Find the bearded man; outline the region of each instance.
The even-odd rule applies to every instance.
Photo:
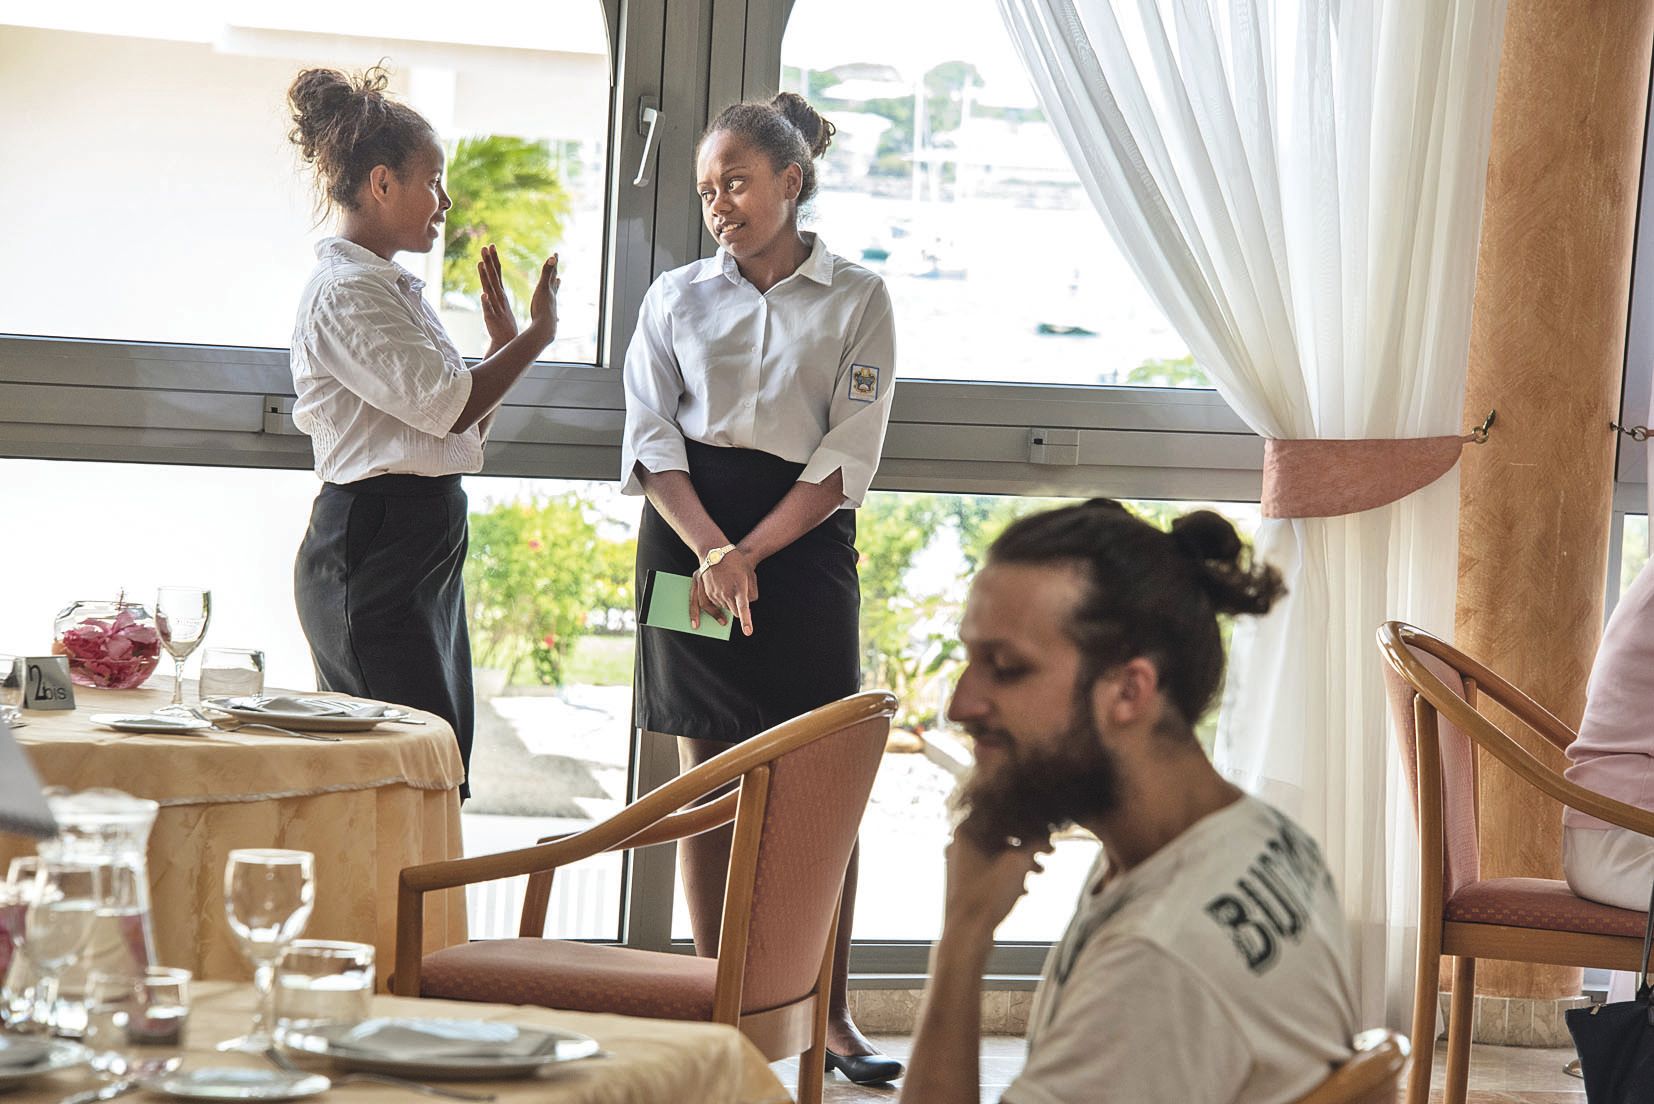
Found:
[[[1163,532],[1109,500],[1095,500],[1018,520],[997,539],[972,587],[961,629],[968,660],[948,713],[975,740],[976,764],[957,797],[961,818],[948,851],[945,917],[902,1097],[917,1104],[979,1102],[980,982],[995,930],[1014,905],[1053,832],[1078,823],[1103,845],[1063,939],[1052,949],[1033,1001],[1026,1066],[1002,1098],[1015,1104],[1167,1101],[1190,1104],[1285,1104],[1311,1089],[1351,1053],[1355,1000],[1347,963],[1345,922],[1317,844],[1285,816],[1222,779],[1194,735],[1221,684],[1225,659],[1218,615],[1263,614],[1283,592],[1278,571],[1255,565],[1229,522],[1211,511],[1192,512]]]

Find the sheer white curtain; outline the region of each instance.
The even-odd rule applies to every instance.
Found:
[[[998,0],[1043,104],[1113,237],[1226,400],[1260,435],[1276,438],[1410,438],[1460,433],[1478,238],[1505,0]],[[1416,843],[1398,761],[1389,735],[1374,630],[1395,616],[1450,635],[1454,610],[1458,482],[1455,472],[1393,505],[1333,519],[1265,520],[1255,538],[1257,554],[1282,569],[1291,594],[1268,618],[1238,624],[1217,747],[1221,768],[1294,817],[1323,841],[1349,914],[1364,1021],[1406,1025],[1416,927]]]

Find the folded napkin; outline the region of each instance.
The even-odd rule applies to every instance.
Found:
[[[53,1044],[48,1040],[10,1036],[0,1036],[0,1070],[15,1070],[39,1064],[44,1061],[51,1052]]]
[[[415,1019],[368,1019],[331,1041],[330,1049],[366,1056],[380,1056],[398,1059],[439,1061],[450,1059],[527,1058],[555,1053],[557,1038],[550,1033],[498,1023],[466,1020]]]
[[[42,791],[42,784],[29,759],[10,732],[10,724],[0,719],[0,830],[41,838],[50,838],[56,834],[57,826]],[[12,1064],[5,1056],[9,1051],[0,1048],[0,1065]],[[16,1040],[0,1037],[0,1044],[34,1040]]]
[[[380,703],[365,703],[341,700],[290,696],[273,696],[275,697],[229,699],[226,703],[239,710],[276,713],[294,716],[369,718],[383,716],[390,708]]]

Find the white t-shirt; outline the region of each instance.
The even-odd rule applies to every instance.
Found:
[[[1283,815],[1256,798],[1244,797],[1201,820],[1136,868],[1106,882],[1107,861],[1100,857],[1065,936],[1051,952],[1031,1010],[1027,1064],[1002,1099],[1010,1104],[1098,1104],[1102,1102],[1201,1104],[1284,1104],[1309,1091],[1349,1055],[1356,1026],[1345,922],[1316,842]]]
[[[448,432],[469,400],[472,382],[469,369],[422,293],[424,283],[401,266],[341,237],[328,237],[316,244],[318,264],[302,294],[291,347],[291,365],[297,397],[293,411],[294,425],[311,437],[317,475],[326,482],[345,484],[383,474],[438,476],[479,472],[491,416],[459,434]]]
[[[717,446],[759,450],[805,466],[798,481],[818,484],[840,470],[847,506],[860,505],[879,465],[894,386],[894,325],[890,299],[881,277],[827,251],[818,235],[807,234],[812,251],[796,271],[762,294],[741,275],[735,259],[724,251],[660,275],[647,292],[624,364],[626,414],[621,473],[623,494],[642,494],[636,463],[653,473],[688,469],[684,439]]]

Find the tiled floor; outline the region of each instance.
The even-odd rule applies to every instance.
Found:
[[[1563,1066],[1576,1056],[1571,1048],[1553,1049],[1513,1048],[1473,1045],[1467,1104],[1586,1104],[1582,1081],[1563,1073]],[[1433,1069],[1431,1104],[1438,1104],[1446,1063],[1445,1044],[1438,1044]]]
[[[1586,1104],[1582,1082],[1561,1072],[1564,1065],[1574,1056],[1571,1049],[1552,1050],[1475,1046],[1473,1050],[1468,1104]],[[995,1102],[1023,1065],[1024,1045],[1020,1038],[990,1037],[984,1041],[982,1064],[982,1103]],[[861,1087],[851,1084],[838,1075],[828,1075],[823,1104],[858,1104],[875,1101],[894,1104],[899,1094],[896,1086]],[[875,1040],[884,1052],[905,1061],[911,1050],[910,1036],[879,1036]],[[1437,1047],[1431,1104],[1440,1103],[1440,1086],[1446,1063],[1444,1044]],[[775,1069],[789,1089],[795,1089],[798,1065],[795,1060],[776,1064]]]

